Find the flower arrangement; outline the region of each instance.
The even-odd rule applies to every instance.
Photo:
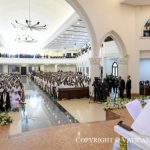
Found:
[[[124,98],[126,99],[124,99],[118,98],[116,102],[115,102],[112,100],[107,100],[107,102],[103,103],[104,109],[107,110],[118,109],[125,108],[125,105],[130,102],[136,99],[140,100],[141,104],[144,105],[145,105],[145,101],[143,100],[148,99],[150,99],[150,96],[140,96],[138,97],[134,97],[131,99]]]
[[[127,99],[121,100],[123,99],[119,99],[115,102],[112,100],[108,100],[107,102],[103,103],[104,108],[105,110],[109,110],[112,109],[110,110],[114,109],[118,109],[125,108],[125,104],[126,104],[132,100]]]
[[[9,124],[13,122],[13,118],[12,117],[8,115],[8,113],[3,112],[2,114],[0,111],[0,124],[1,126]]]

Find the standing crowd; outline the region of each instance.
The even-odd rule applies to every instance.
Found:
[[[25,99],[24,88],[22,83],[20,79],[21,79],[21,76],[19,74],[15,73],[10,73],[12,74],[0,74],[0,110],[1,112],[13,110],[11,111],[19,111],[20,102],[21,103],[23,103]]]
[[[93,89],[94,99],[95,101],[99,101],[102,102],[107,100],[107,96],[110,96],[111,93],[114,93],[116,97],[116,94],[119,94],[120,98],[124,99],[125,95],[125,89],[126,91],[126,97],[129,99],[131,99],[131,80],[129,75],[127,78],[127,80],[125,84],[125,80],[120,77],[118,78],[111,75],[108,76],[105,76],[107,77],[103,79],[103,80],[99,78],[95,78],[95,79],[92,85],[94,90]]]

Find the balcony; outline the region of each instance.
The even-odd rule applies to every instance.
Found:
[[[0,64],[76,64],[77,60],[77,58],[2,58],[1,56],[0,60]]]

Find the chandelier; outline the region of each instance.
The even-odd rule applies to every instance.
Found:
[[[15,39],[16,42],[21,42],[34,43],[38,41],[36,40],[32,37],[28,35],[22,35],[24,36],[17,35]]]
[[[35,30],[39,31],[44,30],[46,29],[46,25],[40,25],[40,23],[38,20],[36,23],[32,24],[31,17],[30,2],[30,0],[29,1],[29,9],[28,7],[29,13],[28,20],[26,19],[24,24],[19,22],[20,21],[15,20],[15,22],[13,23],[11,23],[14,28],[22,28],[20,29],[24,30],[28,29],[32,31]]]

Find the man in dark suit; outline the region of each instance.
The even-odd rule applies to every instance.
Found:
[[[1,96],[0,103],[0,111],[6,111],[10,110],[11,106],[10,105],[10,99],[9,94],[5,88]]]
[[[98,95],[98,80],[95,76],[95,79],[92,85],[94,88],[94,101],[97,101]]]
[[[131,99],[131,80],[129,75],[127,76],[126,89],[126,95],[128,99]]]
[[[125,84],[125,82],[120,76],[119,79],[119,90],[120,98],[122,98],[123,100],[124,96]]]

